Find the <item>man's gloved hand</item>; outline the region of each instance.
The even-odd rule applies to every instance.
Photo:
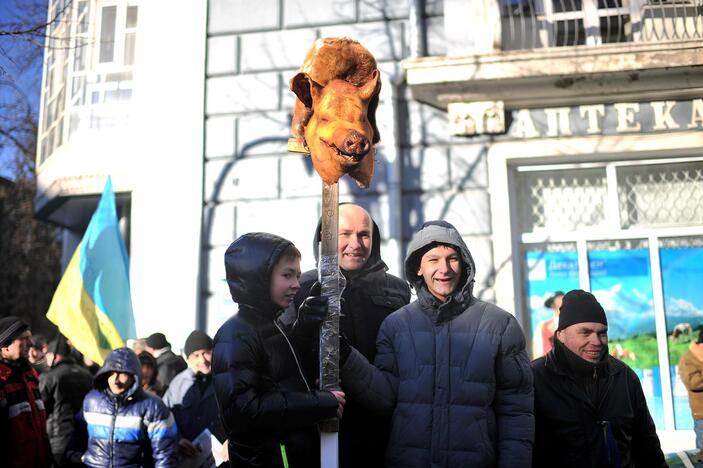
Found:
[[[321,283],[315,282],[311,288],[308,296],[300,306],[298,310],[297,327],[301,327],[307,332],[317,331],[327,316],[328,312],[328,298],[321,296]]]

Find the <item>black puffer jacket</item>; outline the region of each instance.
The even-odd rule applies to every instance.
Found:
[[[271,273],[281,254],[291,243],[284,239],[267,233],[250,233],[241,237],[231,244],[224,257],[228,283],[233,300],[239,304],[239,312],[224,323],[215,336],[213,355],[213,374],[215,393],[229,440],[230,463],[232,467],[283,467],[281,444],[285,447],[289,468],[313,468],[319,465],[319,435],[316,423],[336,415],[337,399],[328,391],[309,391],[293,349],[277,320],[280,310],[270,299],[270,281]]]
[[[403,468],[465,468],[496,467],[513,468],[530,467],[534,432],[532,381],[523,334],[514,316],[496,306],[476,299],[472,294],[475,269],[473,260],[459,233],[449,223],[429,222],[412,238],[405,263],[407,278],[413,278],[419,299],[390,315],[383,323],[379,332],[375,367],[370,365],[362,355],[353,349],[341,370],[343,387],[349,397],[355,397],[377,411],[392,413],[392,425],[385,466]],[[440,303],[427,290],[422,277],[417,276],[420,254],[437,242],[454,246],[461,254],[463,270],[460,283],[447,301]]]
[[[407,304],[410,299],[410,289],[406,282],[388,273],[388,267],[380,256],[381,236],[377,224],[372,220],[373,226],[371,254],[361,270],[352,274],[341,270],[346,280],[346,285],[342,293],[340,324],[340,329],[350,344],[362,353],[372,363],[376,353],[376,338],[382,322],[392,312]],[[368,411],[354,397],[349,397],[345,406],[344,415],[340,423],[339,445],[340,453],[340,467],[345,468],[352,468],[363,466],[367,468],[382,467],[385,449],[387,442],[390,421],[389,417]],[[289,325],[295,322],[295,312],[308,295],[312,286],[318,278],[318,269],[305,272],[301,278],[301,287],[294,301],[294,308],[288,308],[282,321]],[[309,379],[315,380],[319,375],[319,342],[317,336],[305,338],[309,342],[300,345]],[[321,220],[317,227],[313,241],[316,258],[320,240]]]
[[[570,363],[582,359],[572,353],[556,339],[554,349],[545,356],[533,361],[532,366],[534,375],[536,428],[533,466],[543,468],[571,467],[575,468],[638,467],[666,467],[654,424],[650,415],[640,383],[635,373],[622,362],[608,355],[603,362],[587,371]],[[611,435],[611,450],[607,450],[609,434]],[[615,446],[613,439],[617,445],[617,454],[612,450]]]
[[[169,349],[167,349],[156,357],[156,361],[158,368],[157,376],[156,378],[160,388],[161,394],[168,387],[175,376],[187,368],[187,364],[183,358]]]
[[[55,459],[60,460],[71,438],[74,427],[74,418],[76,413],[81,410],[85,395],[93,388],[93,377],[84,367],[77,364],[69,355],[39,376],[39,387],[47,414],[47,431]]]

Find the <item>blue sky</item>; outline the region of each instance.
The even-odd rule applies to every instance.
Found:
[[[0,103],[7,103],[16,98],[13,86],[26,95],[34,112],[38,117],[41,83],[41,38],[19,38],[11,36],[0,36]],[[40,24],[46,21],[46,8],[49,0],[0,0],[0,30],[5,31],[19,29],[18,24]],[[12,178],[13,175],[7,163],[10,156],[7,149],[0,148],[0,176]],[[24,69],[27,59],[30,55],[37,58],[31,61],[29,69]]]

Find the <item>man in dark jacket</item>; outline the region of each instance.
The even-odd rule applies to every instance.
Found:
[[[179,373],[186,369],[187,365],[184,359],[180,356],[175,354],[171,349],[171,345],[167,340],[164,334],[157,332],[149,336],[146,340],[146,344],[145,349],[155,357],[158,365],[157,381],[159,382],[162,392],[166,390],[172,379]]]
[[[390,315],[381,326],[377,342],[376,367],[370,365],[363,355],[341,340],[342,389],[373,410],[392,414],[392,426],[386,457],[386,467],[419,468],[530,467],[534,431],[532,381],[523,333],[514,316],[496,306],[479,300],[473,296],[475,265],[469,251],[457,230],[451,224],[441,221],[432,221],[424,224],[411,240],[405,262],[406,275],[417,291],[418,299]]]
[[[139,360],[130,348],[118,348],[108,355],[103,366],[94,377],[94,388],[86,395],[83,406],[83,417],[87,425],[88,439],[87,449],[83,457],[84,464],[89,467],[132,467],[153,466],[157,468],[175,467],[177,462],[176,442],[177,432],[174,420],[169,410],[159,398],[144,391],[141,387],[141,372]]]
[[[203,430],[208,429],[222,444],[226,439],[226,435],[220,419],[212,379],[211,367],[212,359],[213,340],[205,333],[195,329],[186,339],[184,349],[189,367],[177,375],[172,381],[163,399],[164,403],[170,408],[174,415],[180,438],[179,443],[179,450],[185,457],[196,455],[197,448],[190,442],[201,434]],[[226,458],[226,453],[221,456]]]
[[[46,358],[48,369],[39,376],[39,387],[47,414],[47,430],[54,459],[57,464],[62,464],[64,453],[74,431],[74,416],[81,410],[84,397],[92,387],[93,376],[82,366],[76,363],[73,357],[66,339],[59,333],[49,344],[47,349]]]
[[[365,209],[355,204],[346,203],[339,206],[338,245],[339,268],[346,281],[341,297],[340,330],[351,344],[372,363],[376,353],[375,343],[381,323],[390,313],[407,304],[410,298],[410,291],[406,282],[388,273],[388,267],[380,257],[381,239],[379,228]],[[340,468],[354,468],[362,466],[367,468],[382,467],[384,454],[388,437],[389,418],[369,411],[361,406],[354,398],[348,398],[340,425],[339,442]],[[295,308],[287,311],[285,321],[291,323],[291,311],[295,311],[311,293],[312,286],[318,279],[318,271],[314,269],[304,273],[301,278],[301,287],[296,295]],[[319,347],[318,333],[313,333],[304,338],[309,344],[304,345],[306,366],[311,374],[317,377],[319,365],[318,351]],[[314,240],[314,252],[318,252],[321,224],[318,224]]]
[[[572,290],[563,297],[553,348],[546,356],[533,361],[536,429],[533,467],[603,468],[608,467],[667,467],[640,383],[635,373],[626,365],[608,354],[607,319],[604,311],[593,295],[582,290]]]
[[[231,468],[252,467],[278,468],[283,466],[313,468],[319,465],[319,431],[316,423],[340,414],[344,404],[344,393],[311,390],[312,383],[306,380],[296,352],[278,319],[280,313],[290,305],[299,287],[300,254],[290,241],[268,233],[248,233],[231,243],[225,254],[225,266],[227,282],[233,299],[239,306],[238,312],[222,325],[215,336],[213,358],[213,383],[222,421],[228,437],[229,460]]]
[[[17,317],[10,316],[0,319],[0,453],[2,457],[2,465],[11,468],[32,468],[49,466],[51,457],[49,441],[46,430],[46,415],[44,405],[40,397],[38,375],[28,362],[28,352],[31,342],[31,333],[27,324]]]

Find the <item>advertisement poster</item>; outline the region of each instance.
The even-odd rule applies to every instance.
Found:
[[[609,350],[612,356],[620,359],[631,367],[640,379],[650,412],[658,429],[664,429],[663,406],[654,311],[649,252],[647,248],[626,249],[590,250],[588,254],[591,291],[605,309],[608,320]]]
[[[667,328],[674,411],[676,429],[693,429],[693,422],[688,401],[687,392],[678,375],[678,363],[683,354],[698,337],[699,329],[703,324],[703,259],[703,247],[678,247],[676,248],[661,248],[660,255]]]
[[[551,329],[552,333],[558,323],[557,319],[550,308],[545,306],[545,301],[557,291],[566,292],[579,287],[578,260],[576,251],[559,252],[527,251],[526,256],[527,275],[528,281],[527,288],[530,323],[532,334],[532,357],[536,358],[546,354],[541,336],[544,330]]]

